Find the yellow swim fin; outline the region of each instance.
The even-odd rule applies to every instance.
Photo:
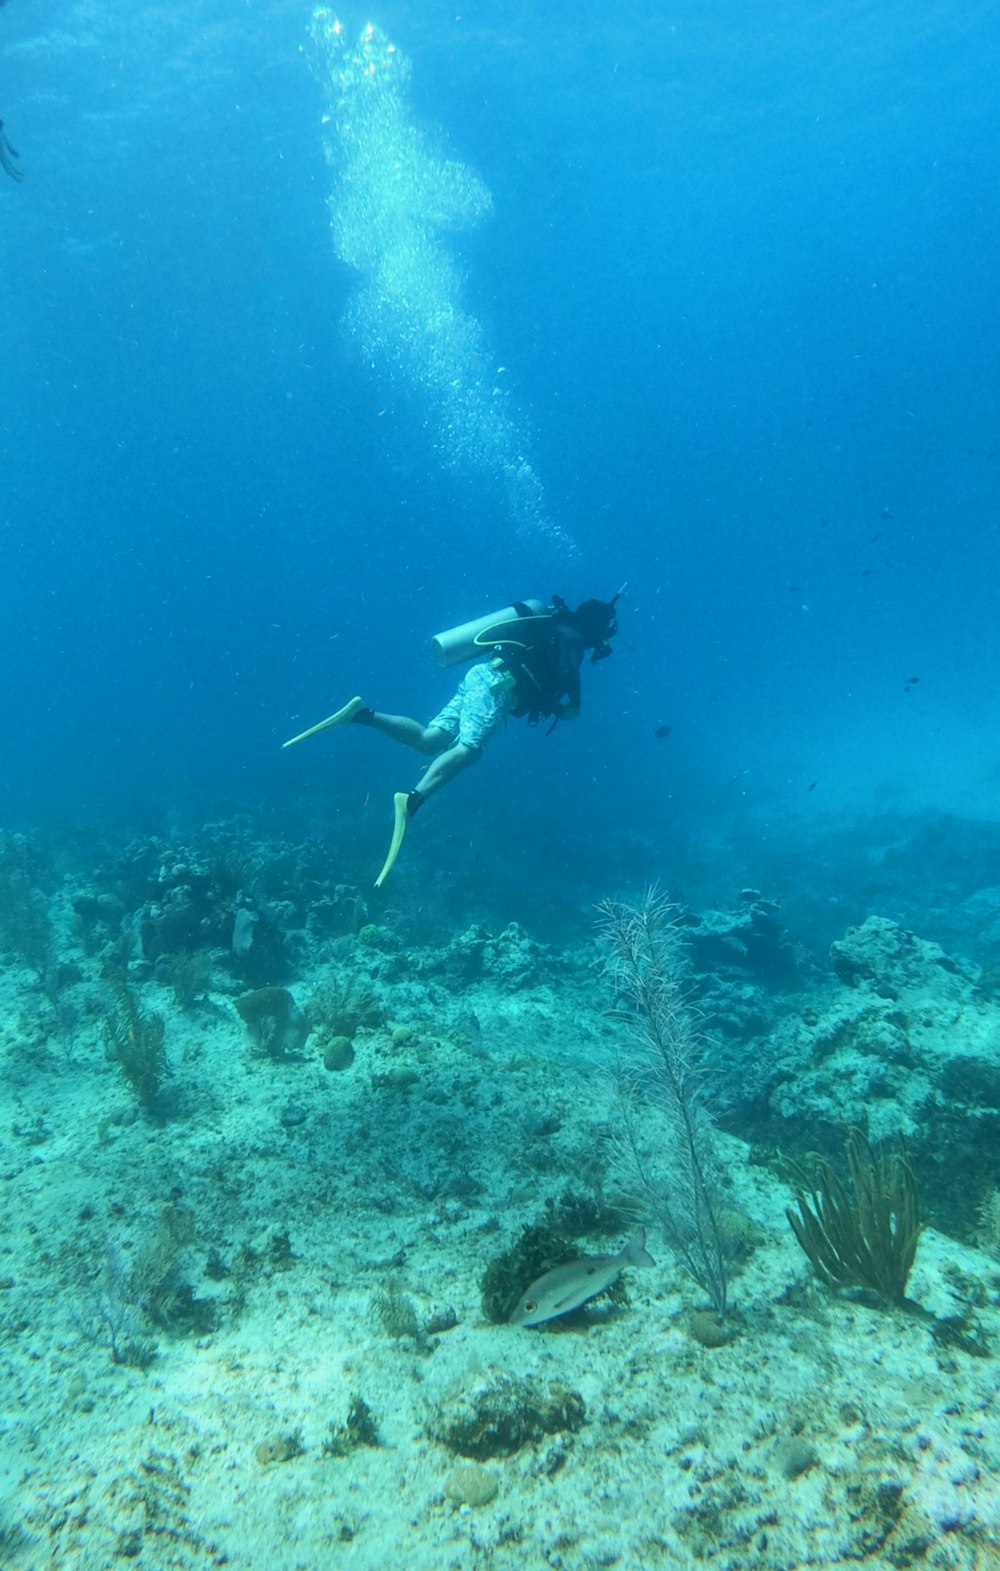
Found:
[[[399,791],[394,794],[394,826],[389,849],[380,873],[375,881],[376,889],[381,886],[393,867],[404,839],[409,819],[408,804],[408,793]]]
[[[359,711],[366,708],[360,696],[355,696],[337,712],[297,735],[282,744],[283,749],[302,741],[327,729],[349,723]]]

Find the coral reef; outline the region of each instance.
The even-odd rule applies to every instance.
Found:
[[[694,970],[717,976],[733,973],[753,976],[771,986],[788,986],[799,977],[801,958],[796,952],[781,921],[779,905],[755,889],[741,891],[734,909],[727,911],[684,912],[677,915],[690,951],[690,962]]]
[[[952,881],[930,843],[923,847],[942,884],[918,910],[903,863],[891,898],[838,900],[774,874],[782,904],[748,890],[689,898],[679,931],[723,1171],[718,1225],[740,1301],[721,1323],[706,1294],[649,1233],[656,1269],[634,1273],[618,1312],[582,1312],[535,1334],[508,1326],[511,1307],[547,1268],[616,1247],[629,1231],[607,1074],[632,1050],[628,1024],[611,1011],[581,881],[568,875],[555,898],[507,867],[503,885],[445,845],[432,867],[419,835],[373,923],[353,881],[365,847],[264,832],[248,817],[181,832],[177,818],[120,843],[109,833],[30,837],[13,858],[45,906],[52,987],[10,942],[3,952],[0,1072],[6,1100],[5,1249],[0,1281],[6,1437],[18,1464],[0,1510],[11,1567],[129,1559],[257,1563],[262,1543],[276,1571],[341,1553],[369,1568],[405,1538],[407,1563],[513,1566],[846,1562],[964,1571],[1000,1549],[995,1360],[1000,1343],[997,1040],[998,872],[976,871],[972,838]],[[106,1061],[111,1037],[150,1022],[153,1074]],[[805,1164],[796,1218],[828,1277],[817,1286],[787,1221],[789,1159]],[[920,1183],[921,1228],[914,1258],[906,1173],[893,1164],[899,1135]],[[843,1125],[854,1125],[858,1182],[843,1167]],[[863,1286],[860,1247],[891,1260]]]

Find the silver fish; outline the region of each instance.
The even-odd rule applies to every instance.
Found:
[[[616,1255],[589,1256],[570,1261],[545,1273],[532,1283],[509,1317],[509,1325],[534,1326],[570,1312],[611,1286],[626,1266],[649,1267],[656,1263],[645,1249],[645,1230],[641,1227],[626,1246]]]

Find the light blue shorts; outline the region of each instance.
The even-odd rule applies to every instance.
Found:
[[[494,734],[501,728],[514,705],[516,692],[515,685],[509,676],[491,663],[481,663],[469,669],[452,700],[429,723],[431,727],[442,730],[455,741],[474,749],[482,749]]]

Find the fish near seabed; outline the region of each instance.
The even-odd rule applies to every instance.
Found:
[[[570,1312],[610,1287],[626,1266],[650,1267],[656,1264],[645,1248],[645,1230],[641,1228],[617,1255],[587,1256],[567,1262],[543,1274],[531,1284],[511,1314],[508,1323],[512,1325],[534,1326]]]

